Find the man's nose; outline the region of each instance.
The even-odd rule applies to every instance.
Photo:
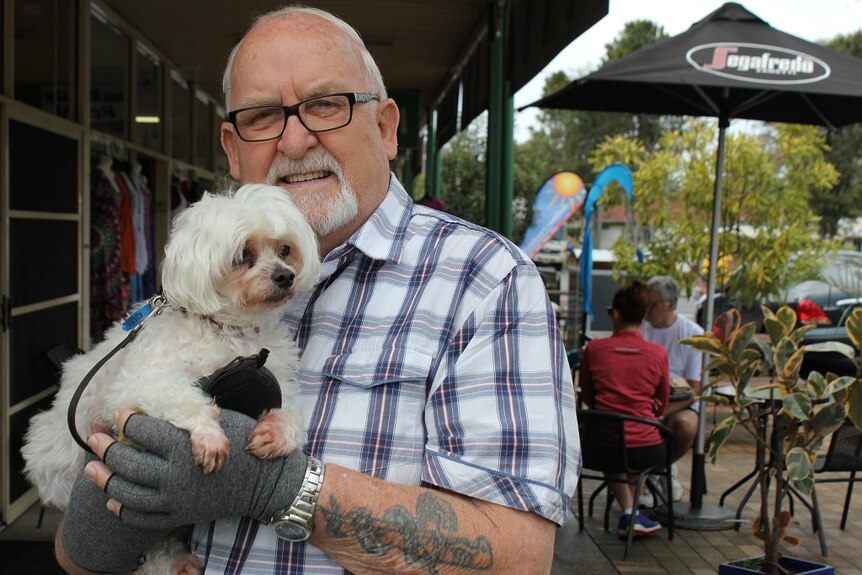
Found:
[[[316,134],[305,127],[296,115],[288,117],[283,133],[278,141],[278,148],[281,153],[288,157],[295,159],[303,157],[307,150],[316,145],[318,141]]]

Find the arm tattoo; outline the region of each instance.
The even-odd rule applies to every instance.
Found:
[[[376,517],[365,507],[354,508],[346,512],[341,509],[334,497],[329,497],[329,506],[320,508],[327,522],[326,532],[333,537],[354,539],[369,554],[383,556],[394,550],[402,552],[405,562],[428,570],[429,575],[437,575],[439,566],[447,565],[478,570],[488,570],[493,564],[493,555],[490,542],[485,536],[479,536],[472,540],[458,536],[458,518],[452,506],[442,499],[432,494],[424,493],[419,495],[414,516],[402,506],[389,507],[380,517]]]

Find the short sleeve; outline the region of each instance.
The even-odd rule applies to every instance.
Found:
[[[422,478],[424,482],[458,493],[517,509],[537,513],[561,525],[565,519],[580,469],[581,461],[571,374],[556,320],[540,276],[532,264],[523,263],[515,266],[505,279],[493,287],[465,319],[448,349],[431,388],[425,415],[428,433]]]

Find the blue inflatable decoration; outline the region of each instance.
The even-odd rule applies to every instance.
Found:
[[[588,193],[584,208],[585,228],[580,261],[580,279],[584,302],[584,312],[589,316],[590,321],[594,321],[594,315],[591,308],[591,280],[593,265],[593,250],[591,236],[593,214],[596,202],[610,182],[616,181],[622,186],[628,196],[630,216],[633,209],[633,181],[631,172],[628,167],[623,164],[612,164],[600,172]],[[643,258],[641,251],[636,248],[638,260],[642,262]]]

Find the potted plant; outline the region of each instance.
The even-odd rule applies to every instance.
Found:
[[[849,346],[835,342],[806,346],[802,344],[804,334],[815,326],[796,327],[797,317],[792,309],[785,306],[775,312],[763,307],[764,325],[768,337],[755,336],[755,323],[741,324],[739,311],[733,309],[720,315],[711,332],[681,341],[711,356],[704,369],[717,374],[705,389],[701,400],[727,403],[727,398],[714,394],[716,385],[731,385],[733,389],[732,414],[717,425],[706,442],[707,457],[714,463],[719,450],[735,428],[742,427],[755,438],[756,476],[759,480],[760,510],[753,524],[755,536],[763,540],[764,557],[745,561],[737,571],[726,564],[721,566],[719,573],[786,573],[791,560],[780,555],[779,546],[782,540],[794,542],[786,531],[791,516],[785,507],[791,486],[807,496],[814,486],[813,462],[825,439],[849,417],[857,428],[862,429],[862,381],[858,368],[856,378],[811,372],[804,380],[798,377],[805,352],[839,351],[855,360],[855,351]],[[862,342],[862,309],[857,309],[847,321],[846,330],[857,350]],[[792,571],[807,573],[835,573],[830,566],[826,571],[816,570]],[[767,383],[749,387],[749,382],[756,376]],[[763,394],[768,392],[770,399],[764,401]],[[751,397],[759,392],[760,398]]]

